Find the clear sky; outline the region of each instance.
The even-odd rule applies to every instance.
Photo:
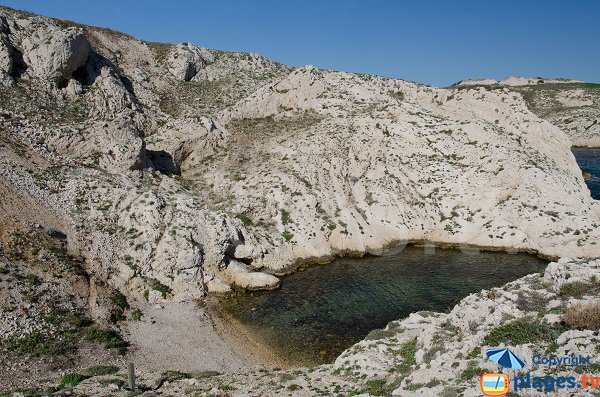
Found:
[[[576,78],[600,83],[600,1],[594,0],[404,0],[302,0],[215,0],[209,1],[107,0],[97,1],[75,0],[0,0],[1,4],[42,14],[123,31],[144,40],[166,42],[190,42],[200,46],[225,50],[255,52],[284,63],[296,66],[311,64],[323,68],[390,76],[444,87],[461,79],[483,77],[503,78],[508,75]]]

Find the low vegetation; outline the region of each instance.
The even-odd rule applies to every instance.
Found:
[[[564,325],[556,324],[550,324],[543,322],[533,321],[529,319],[521,319],[504,323],[491,329],[485,339],[485,343],[490,346],[498,346],[503,344],[508,345],[516,345],[541,342],[553,342],[560,334],[566,330]]]
[[[574,297],[579,298],[586,294],[591,288],[591,284],[580,281],[573,281],[565,284],[560,287],[560,295],[567,297]]]
[[[600,328],[600,303],[592,303],[584,305],[584,304],[577,303],[568,308],[564,316],[564,320],[570,327],[582,330],[582,329],[599,330]]]

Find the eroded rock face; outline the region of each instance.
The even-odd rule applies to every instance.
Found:
[[[9,26],[5,15],[1,12],[0,13],[0,33],[8,33],[9,29]]]
[[[63,128],[54,130],[46,136],[46,142],[49,148],[57,154],[67,156],[83,164],[100,167],[109,172],[127,172],[135,170],[140,170],[150,165],[145,152],[145,145],[140,132],[130,119],[122,116],[108,122],[97,122],[89,126],[85,131],[75,128]]]
[[[184,81],[188,81],[192,79],[205,64],[205,60],[203,58],[201,49],[189,43],[183,43],[175,46],[170,52],[166,62],[169,72],[178,79]]]
[[[57,85],[65,85],[73,73],[79,68],[84,65],[90,51],[90,45],[82,30],[75,28],[62,29],[52,26],[48,26],[37,30],[23,41],[24,59],[28,67],[28,73],[32,76],[50,81]]]
[[[134,96],[128,91],[115,71],[108,67],[102,67],[100,74],[95,80],[93,84],[94,88],[93,97],[94,106],[92,108],[93,115],[100,117],[104,117],[130,111],[138,111],[139,107]]]
[[[0,33],[0,72],[8,75],[12,74],[13,68],[13,61],[12,59],[13,49],[7,35]]]
[[[85,28],[94,46],[91,52],[84,42],[78,56],[72,55],[77,41],[85,39],[78,28],[60,29],[47,18],[9,14],[11,25],[19,26],[9,37],[16,48],[23,48],[31,75],[52,76],[65,84],[65,90],[48,89],[38,77],[20,87],[27,92],[9,109],[10,117],[1,120],[15,140],[37,148],[46,161],[70,171],[31,176],[6,159],[2,168],[31,195],[46,196],[44,188],[50,185],[62,201],[61,211],[78,226],[81,250],[94,264],[95,269],[121,290],[141,299],[150,279],[158,280],[172,290],[172,295],[151,294],[151,299],[184,299],[227,288],[228,283],[250,289],[276,287],[274,276],[294,270],[299,261],[329,259],[337,254],[375,252],[403,240],[429,240],[446,244],[469,244],[503,249],[535,251],[547,255],[598,256],[599,205],[591,200],[565,133],[534,115],[513,86],[490,90],[476,85],[455,90],[434,88],[395,79],[321,70],[315,67],[289,68],[254,54],[213,52],[187,44],[155,46],[115,32]],[[32,48],[42,40],[41,32],[49,32],[51,51]],[[177,82],[191,79],[202,83],[201,87]],[[156,163],[149,161],[146,145]],[[54,67],[36,65],[43,60]]]
[[[13,72],[13,47],[11,43],[8,35],[9,31],[9,27],[5,16],[0,12],[0,78],[4,80],[9,78],[9,77]]]

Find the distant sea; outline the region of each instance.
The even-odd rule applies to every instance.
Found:
[[[586,182],[591,192],[592,198],[600,201],[600,149],[574,148],[572,150],[582,171],[586,171],[593,175],[592,177],[586,180]]]

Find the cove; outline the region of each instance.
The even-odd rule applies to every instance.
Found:
[[[582,148],[573,148],[572,151],[580,168],[585,172],[589,172],[592,176],[586,179],[586,183],[591,193],[592,199],[600,200],[600,149]]]
[[[505,283],[544,269],[547,262],[533,255],[409,246],[397,253],[383,256],[366,256],[362,258],[339,258],[326,265],[315,265],[282,278],[281,289],[261,292],[237,292],[220,298],[220,306],[225,313],[241,323],[263,346],[292,366],[308,366],[333,362],[342,351],[364,338],[372,330],[385,327],[388,322],[406,317],[413,312],[425,310],[436,311],[447,311],[468,294]]]

